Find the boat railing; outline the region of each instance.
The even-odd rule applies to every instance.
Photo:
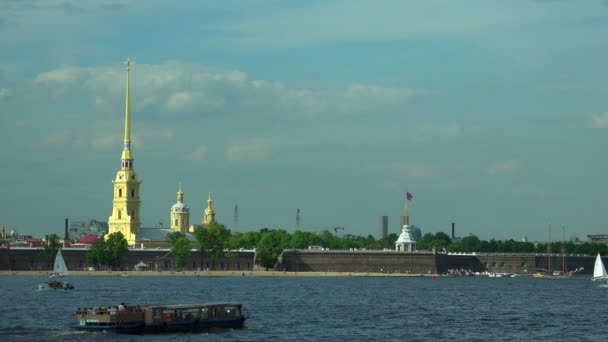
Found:
[[[84,319],[89,322],[108,324],[112,324],[126,322],[143,322],[144,318],[144,314],[143,309],[136,307],[128,307],[121,311],[116,307],[101,307],[93,308],[76,309],[75,318],[78,321]]]

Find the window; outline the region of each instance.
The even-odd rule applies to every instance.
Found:
[[[178,226],[178,219],[175,219],[175,226]]]
[[[133,209],[131,212],[131,219],[134,220],[135,220],[135,212]]]
[[[131,197],[135,197],[135,189],[131,189]]]
[[[122,211],[118,210],[118,219],[121,219],[121,212]]]
[[[119,196],[117,197],[122,197],[122,189],[119,189]]]

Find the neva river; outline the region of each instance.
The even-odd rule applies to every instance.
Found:
[[[91,276],[69,277],[77,290],[70,292],[36,292],[35,287],[46,278],[34,276],[0,276],[0,341],[198,341],[518,341],[606,341],[608,332],[605,328],[608,304],[608,288],[583,277],[564,280],[533,279],[528,277],[510,278],[466,277],[458,278],[336,277],[138,277],[111,277]],[[99,333],[74,332],[69,329],[73,312],[77,307],[126,304],[164,304],[205,302],[209,301],[236,301],[245,303],[249,316],[244,329],[197,334],[145,335],[115,335]]]

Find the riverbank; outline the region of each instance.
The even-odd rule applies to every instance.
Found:
[[[436,277],[441,275],[433,274],[414,274],[392,273],[364,273],[342,272],[292,272],[270,271],[263,271],[259,270],[253,271],[238,271],[233,271],[134,271],[70,271],[70,276],[133,276],[137,277],[156,276],[193,276],[214,277],[237,276],[274,277],[375,277]],[[49,275],[49,271],[0,271],[0,276],[45,276]]]

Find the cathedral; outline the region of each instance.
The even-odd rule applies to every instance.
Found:
[[[196,240],[192,234],[195,227],[189,223],[190,209],[184,202],[184,195],[180,182],[177,194],[177,201],[170,209],[170,228],[141,228],[141,211],[140,188],[141,182],[138,178],[134,169],[134,158],[131,149],[130,122],[131,118],[130,111],[130,72],[132,60],[127,60],[127,67],[124,142],[121,158],[121,166],[113,182],[113,201],[112,212],[108,220],[108,232],[105,237],[116,232],[121,232],[127,241],[129,246],[144,248],[149,247],[168,247],[167,234],[174,232],[182,232],[192,241]],[[215,221],[215,214],[212,204],[211,192],[210,192],[201,224],[205,226]]]

